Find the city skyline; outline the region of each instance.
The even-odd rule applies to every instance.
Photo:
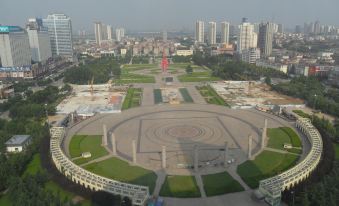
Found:
[[[176,0],[168,2],[162,1],[146,0],[138,1],[132,0],[112,2],[106,0],[102,1],[98,4],[87,0],[79,2],[75,1],[69,2],[65,0],[61,0],[56,2],[52,1],[32,0],[21,2],[17,0],[2,0],[2,6],[3,10],[0,14],[1,24],[5,24],[24,26],[25,20],[34,17],[44,17],[51,13],[59,12],[68,15],[72,19],[74,30],[82,29],[91,30],[93,21],[99,21],[106,22],[114,27],[124,27],[130,30],[179,30],[184,29],[193,31],[192,23],[199,19],[206,22],[213,21],[217,22],[228,21],[232,24],[238,24],[243,16],[248,17],[250,22],[270,21],[284,24],[287,28],[293,28],[297,25],[301,25],[305,22],[317,21],[318,20],[322,23],[332,25],[339,25],[335,20],[339,18],[339,14],[334,10],[339,6],[339,2],[332,0],[327,0],[310,4],[309,1],[303,0],[296,2],[289,0],[279,3],[263,0],[258,0],[249,2],[246,0],[235,2],[215,0],[213,2],[195,1],[197,6],[193,5],[191,1],[180,2]],[[17,3],[21,5],[16,12],[12,12],[12,8],[16,8]],[[82,10],[78,10],[79,6],[81,6]],[[288,4],[293,4],[293,8]]]

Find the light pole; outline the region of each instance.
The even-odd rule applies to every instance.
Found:
[[[317,94],[314,94],[314,100],[313,111],[312,120],[312,124],[314,122],[315,108],[316,106]]]
[[[48,115],[48,107],[47,109],[48,104],[47,103],[43,106],[45,106],[45,111],[47,124],[48,126],[48,130],[50,130],[50,127]]]
[[[292,206],[294,206],[294,191],[291,191],[292,197]]]

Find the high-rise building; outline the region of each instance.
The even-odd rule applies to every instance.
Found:
[[[125,29],[123,28],[120,28],[116,29],[116,40],[120,42],[124,37],[125,35]]]
[[[246,49],[242,51],[241,56],[242,61],[246,62],[250,64],[255,64],[258,59],[260,59],[260,50],[257,48],[248,48],[250,49]]]
[[[321,26],[319,21],[316,21],[314,24],[314,34],[320,34],[321,32]]]
[[[229,22],[221,22],[221,43],[225,44],[229,44],[229,38],[230,30],[230,26]]]
[[[195,27],[196,25],[195,30],[195,40],[199,43],[204,43],[204,22],[202,21],[197,21]]]
[[[40,62],[45,61],[51,57],[52,57],[52,55],[50,39],[48,31],[48,28],[43,26],[42,19],[34,18],[32,18],[28,20],[26,27],[26,29],[28,34],[30,47],[31,48],[32,60],[35,62]]]
[[[3,68],[4,67],[18,67],[27,66],[31,65],[31,51],[28,36],[26,31],[20,27],[16,26],[0,26],[0,55]]]
[[[167,31],[165,29],[162,34],[163,36],[163,41],[166,42],[168,37],[167,35]]]
[[[55,56],[61,56],[67,58],[68,58],[69,61],[73,61],[73,52],[72,31],[72,26],[71,19],[67,16],[64,14],[49,14],[46,19],[43,19],[43,25],[47,27],[48,27],[49,35],[51,41],[52,55]]]
[[[279,28],[279,25],[275,23],[270,23],[272,24],[273,32],[273,33],[277,33]]]
[[[301,26],[300,25],[296,25],[295,29],[295,33],[300,34],[301,32]],[[308,28],[306,28],[305,33],[306,34],[308,34],[309,33]]]
[[[274,30],[274,24],[270,23],[271,22],[267,22],[265,23],[261,23],[259,27],[259,33],[258,44],[262,55],[266,56],[270,56],[272,53],[272,46]]]
[[[284,31],[283,24],[278,24],[278,33],[283,33]]]
[[[248,23],[246,18],[243,18],[243,22],[239,27],[238,43],[237,48],[238,52],[241,53],[242,51],[243,50],[255,47],[257,46],[257,35],[254,31],[254,27],[252,24]]]
[[[109,25],[102,24],[101,22],[95,22],[94,25],[94,30],[96,43],[97,45],[101,45],[102,42],[108,40],[112,40],[112,27]]]
[[[111,25],[107,25],[107,40],[110,40],[110,42],[113,38],[112,31],[113,33],[112,26]]]
[[[212,45],[216,44],[216,22],[209,22],[209,27],[208,38],[208,42],[211,46]]]
[[[95,22],[94,25],[95,36],[96,44],[99,45],[100,45],[103,40],[103,37],[102,32],[103,34],[102,27],[102,23],[100,22]]]

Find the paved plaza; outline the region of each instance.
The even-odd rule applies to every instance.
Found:
[[[64,153],[69,157],[69,146],[72,136],[76,134],[93,135],[103,135],[105,142],[105,147],[109,155],[90,161],[82,166],[114,157],[115,155],[124,160],[155,172],[157,176],[156,186],[152,195],[158,196],[167,175],[189,175],[194,176],[201,194],[201,198],[164,198],[167,205],[173,206],[190,205],[202,206],[213,205],[225,205],[226,201],[230,205],[248,206],[253,205],[267,205],[252,199],[252,190],[247,186],[237,173],[237,166],[249,159],[249,150],[253,158],[262,151],[261,139],[265,118],[268,122],[268,128],[285,127],[293,127],[293,123],[283,120],[282,118],[252,109],[232,109],[222,106],[207,104],[195,87],[202,83],[180,83],[176,77],[184,72],[172,75],[174,80],[172,85],[164,85],[162,74],[155,74],[156,84],[134,84],[134,87],[143,89],[143,93],[141,107],[125,110],[118,114],[98,114],[75,125],[67,131],[67,135],[63,142]],[[226,170],[246,191],[211,197],[206,197],[202,180],[202,175],[219,173]],[[155,105],[153,90],[162,88],[186,88],[193,100],[194,104],[185,104],[173,105],[169,104]],[[144,69],[134,73],[145,73]],[[105,125],[106,137],[104,134],[103,124]],[[248,143],[251,136],[251,144]]]

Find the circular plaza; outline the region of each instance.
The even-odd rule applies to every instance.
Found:
[[[188,175],[193,173],[195,157],[197,154],[197,160],[199,171],[204,174],[216,173],[224,170],[230,166],[235,166],[249,159],[249,153],[254,158],[256,154],[260,153],[261,148],[262,130],[264,126],[265,119],[268,119],[268,126],[273,128],[291,126],[288,122],[274,116],[252,110],[236,110],[218,106],[210,105],[201,105],[193,104],[191,105],[160,106],[142,107],[124,111],[120,114],[108,115],[99,115],[83,122],[71,129],[68,136],[65,141],[65,145],[68,145],[73,135],[102,135],[104,130],[102,125],[105,125],[107,132],[106,136],[107,140],[106,147],[109,152],[114,152],[117,157],[148,169],[155,171],[165,169],[167,174],[176,175]],[[166,153],[165,162],[163,166],[164,157],[162,155],[164,148]],[[69,147],[64,147],[65,152],[69,155]],[[133,147],[135,147],[136,156],[133,157]],[[249,145],[249,138],[251,138],[251,142]]]
[[[259,180],[276,174],[271,171],[283,172],[297,163],[306,151],[301,148],[301,136],[294,127],[292,123],[273,115],[251,109],[230,109],[225,107],[213,105],[182,104],[180,105],[160,105],[139,107],[127,110],[117,114],[98,114],[75,125],[67,130],[65,137],[61,141],[61,147],[64,153],[74,164],[88,172],[117,181],[146,188],[150,195],[161,196],[169,203],[175,205],[186,205],[185,198],[195,201],[200,199],[206,201],[213,199],[221,202],[226,200],[233,201],[235,205],[262,205],[262,202],[252,202],[251,195],[252,191],[259,186]],[[287,142],[292,144],[288,135],[291,131],[300,143],[294,146],[299,147],[298,152],[284,149],[282,143]],[[279,143],[280,138],[286,139]]]

